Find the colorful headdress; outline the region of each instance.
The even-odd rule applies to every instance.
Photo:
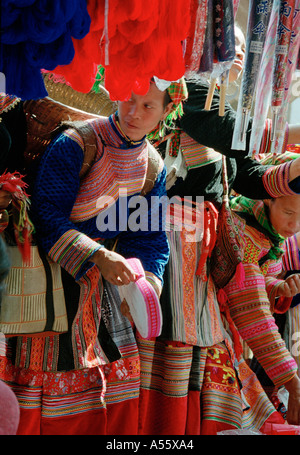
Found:
[[[183,115],[183,107],[182,103],[188,98],[188,91],[185,80],[183,77],[177,81],[173,82],[165,81],[154,77],[154,82],[160,91],[167,90],[168,93],[173,103],[172,110],[169,115],[165,118],[163,128],[159,125],[152,131],[147,135],[149,140],[159,140],[165,133],[165,128],[173,128],[175,120]]]
[[[22,255],[22,257],[25,262],[30,260],[30,251],[31,237],[33,230],[33,226],[28,216],[29,198],[25,190],[27,184],[22,180],[24,176],[23,176],[17,172],[12,173],[6,172],[0,176],[0,189],[9,192],[12,198],[12,204],[13,222],[16,241]],[[1,229],[5,229],[6,225],[1,225]],[[8,218],[6,222],[8,224]]]

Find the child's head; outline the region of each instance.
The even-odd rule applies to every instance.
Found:
[[[233,82],[237,80],[241,73],[243,69],[245,60],[246,44],[245,37],[243,32],[241,28],[236,24],[235,25],[235,46],[236,56],[234,60],[230,69],[229,76],[229,82]]]
[[[272,225],[275,230],[279,234],[283,237],[289,237],[295,234],[300,231],[300,195],[293,195],[291,196],[284,196],[272,199],[263,200],[265,204],[268,208],[269,218]]]

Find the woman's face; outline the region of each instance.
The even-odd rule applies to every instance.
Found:
[[[235,30],[235,46],[236,56],[234,61],[230,69],[229,76],[229,82],[233,82],[237,80],[241,73],[243,69],[245,57],[245,38],[243,33],[240,28],[236,27]]]
[[[265,203],[269,208],[269,215],[270,221],[273,227],[281,236],[286,238],[294,235],[300,231],[300,195],[295,195],[291,196],[285,196],[273,199],[266,200]]]
[[[171,102],[164,108],[165,91],[161,91],[156,87],[155,83],[150,83],[150,87],[148,93],[143,96],[132,93],[131,98],[127,101],[118,102],[118,108],[119,122],[122,130],[131,140],[136,141],[140,140],[157,126],[160,121],[165,119],[167,115],[171,112],[172,104]]]

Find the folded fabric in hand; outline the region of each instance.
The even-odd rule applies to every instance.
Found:
[[[153,287],[146,279],[144,270],[140,261],[136,258],[131,258],[127,260],[130,265],[138,276],[137,280],[127,285],[119,286],[118,288],[121,300],[125,299],[129,307],[132,318],[138,331],[142,338],[148,339],[152,337],[156,337],[160,335],[162,327],[162,314],[158,296]]]

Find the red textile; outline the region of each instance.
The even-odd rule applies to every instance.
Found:
[[[139,430],[139,434],[164,435],[185,435],[214,434],[222,429],[235,428],[240,428],[242,421],[242,404],[238,381],[228,352],[225,346],[221,344],[216,346],[198,351],[199,357],[195,356],[192,363],[192,347],[181,343],[169,343],[145,341],[139,340],[139,345],[141,361],[141,380]]]
[[[21,408],[20,413],[20,419],[18,428],[17,433],[17,435],[41,435],[41,414],[40,409],[27,409]]]
[[[116,403],[107,405],[107,435],[136,435],[138,430],[138,424],[139,402],[138,398]]]
[[[85,93],[92,89],[98,65],[102,65],[105,69],[105,83],[112,100],[121,100],[128,99],[133,91],[138,94],[144,94],[148,91],[150,78],[154,75],[162,79],[174,81],[182,77],[185,72],[184,53],[182,43],[188,35],[190,22],[190,0],[152,0],[146,3],[142,0],[111,0],[99,2],[99,0],[88,0],[88,11],[91,18],[90,32],[82,39],[73,41],[75,56],[71,64],[54,68],[53,73],[63,75],[68,83],[76,90]]]
[[[188,410],[186,424],[186,428],[185,435],[200,435],[201,422],[200,401],[200,391],[192,391],[190,390],[188,394]]]
[[[42,435],[102,435],[106,434],[106,409],[102,409],[98,411],[89,411],[71,416],[59,418],[46,418],[41,420],[42,430]]]
[[[37,372],[33,370],[16,368],[6,359],[0,358],[0,371],[1,377],[11,388],[18,399],[20,410],[20,420],[17,435],[101,435],[106,434],[107,413],[103,399],[103,376],[97,368],[65,372],[52,373],[48,372]]]
[[[139,435],[184,435],[185,431],[187,414],[187,397],[178,397],[178,398],[166,396],[159,392],[152,390],[148,390],[142,389],[140,393]]]

